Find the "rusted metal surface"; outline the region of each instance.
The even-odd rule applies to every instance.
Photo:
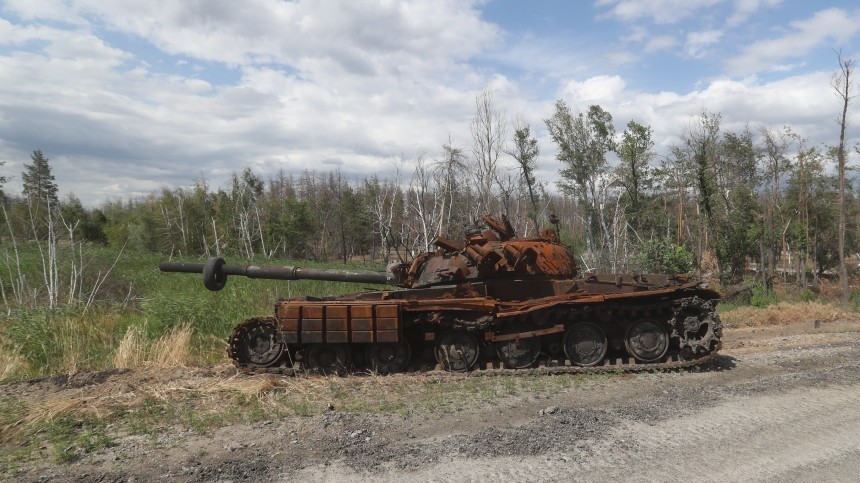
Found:
[[[252,319],[238,325],[230,337],[228,353],[238,367],[250,371],[272,370],[290,373],[296,369],[338,374],[353,370],[373,370],[383,373],[419,370],[476,371],[486,374],[508,371],[547,373],[684,367],[712,359],[721,346],[721,324],[715,309],[719,294],[688,276],[665,274],[579,274],[576,258],[560,241],[555,229],[545,227],[538,238],[517,238],[506,218],[483,217],[487,229],[471,229],[464,240],[434,239],[437,251],[420,254],[410,262],[392,266],[387,273],[349,270],[306,269],[289,266],[230,266],[221,259],[210,259],[206,264],[165,262],[159,266],[165,272],[201,273],[207,289],[222,290],[230,276],[278,280],[313,279],[391,285],[402,289],[368,290],[337,297],[283,299],[275,302],[273,316]]]
[[[216,275],[230,275],[258,279],[285,280],[298,280],[303,279],[366,283],[375,284],[387,284],[391,281],[387,273],[368,271],[314,269],[289,266],[245,266],[221,264]],[[213,264],[211,260],[208,264],[173,262],[160,262],[159,269],[164,272],[203,273],[208,265]]]
[[[565,325],[557,325],[548,328],[531,330],[508,334],[500,334],[493,332],[485,332],[485,340],[492,342],[506,341],[536,337],[551,334],[560,333],[565,331]]]
[[[299,301],[280,301],[276,304],[275,312],[278,328],[285,342],[291,344],[326,343],[359,343],[400,342],[402,323],[400,303],[342,303]]]

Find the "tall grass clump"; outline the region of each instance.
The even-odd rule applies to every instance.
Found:
[[[70,308],[53,310],[43,309],[16,312],[1,325],[0,353],[11,354],[12,359],[19,361],[15,365],[15,370],[9,369],[2,371],[3,379],[14,377],[41,377],[62,373],[69,374],[83,371],[101,369],[109,359],[110,352],[106,348],[114,345],[118,317],[114,314],[96,311],[83,315]]]
[[[122,369],[146,366],[173,367],[191,365],[193,361],[191,344],[192,338],[191,328],[187,325],[175,327],[168,333],[152,341],[147,339],[145,329],[139,326],[133,326],[129,327],[116,349],[113,359],[114,367]]]
[[[0,381],[5,380],[12,377],[25,367],[26,361],[19,351],[20,350],[0,348]]]
[[[117,347],[113,360],[114,367],[121,369],[132,368],[142,366],[146,359],[146,335],[144,329],[138,326],[130,326]]]

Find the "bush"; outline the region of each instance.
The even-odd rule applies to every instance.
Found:
[[[802,302],[811,302],[817,300],[818,297],[816,293],[811,290],[807,288],[802,291],[798,294],[798,299]]]
[[[750,305],[761,308],[766,307],[769,305],[774,304],[778,302],[778,298],[772,290],[768,291],[762,283],[758,283],[752,286],[752,293],[750,301]]]
[[[668,238],[652,239],[644,242],[639,252],[634,258],[635,269],[640,272],[645,273],[661,273],[678,274],[691,272],[693,267],[693,254],[684,246],[675,244]]]

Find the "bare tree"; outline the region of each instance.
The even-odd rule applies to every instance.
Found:
[[[455,147],[449,134],[448,142],[443,147],[443,157],[434,164],[434,175],[437,180],[437,189],[440,190],[441,204],[440,214],[436,231],[438,235],[442,234],[443,229],[450,230],[453,212],[458,201],[462,202],[463,194],[463,185],[462,181],[467,169],[466,159],[461,148]]]
[[[493,184],[498,182],[497,165],[500,156],[504,149],[506,127],[504,114],[495,107],[493,101],[493,93],[491,89],[485,89],[476,96],[476,113],[470,126],[473,140],[472,149],[475,162],[474,171],[477,194],[474,216],[478,217],[485,213],[490,211],[490,202],[493,192]]]
[[[765,222],[764,227],[766,234],[762,239],[761,260],[763,265],[762,270],[763,280],[765,289],[769,291],[772,287],[772,280],[776,273],[776,265],[780,259],[785,246],[785,240],[783,227],[789,220],[783,209],[782,196],[782,187],[783,175],[792,167],[787,153],[794,139],[790,129],[786,127],[781,131],[775,131],[765,128],[761,129],[763,143],[765,186],[766,197]]]
[[[515,125],[514,143],[513,149],[506,150],[506,154],[512,157],[517,161],[521,177],[527,188],[531,207],[528,211],[529,217],[533,223],[536,230],[538,229],[538,193],[536,193],[537,184],[534,173],[537,167],[537,160],[540,150],[537,139],[532,136],[529,125],[522,120],[518,120]]]
[[[424,251],[429,249],[431,240],[437,235],[432,229],[441,215],[442,202],[440,191],[432,172],[422,153],[417,156],[415,170],[409,184],[410,200],[409,207],[416,217],[419,225],[415,239],[409,248],[413,251]]]
[[[797,187],[797,210],[798,222],[802,228],[800,244],[804,249],[798,252],[797,263],[797,279],[802,288],[807,288],[808,284],[806,273],[807,264],[811,249],[810,222],[810,203],[812,180],[812,171],[820,164],[819,159],[820,155],[815,147],[807,148],[807,140],[798,134],[792,132],[796,149],[796,168],[794,172],[794,182]]]
[[[831,80],[831,84],[838,96],[842,101],[842,110],[837,119],[840,129],[840,136],[837,151],[839,195],[838,243],[840,275],[840,280],[842,291],[842,303],[847,303],[850,296],[847,269],[845,259],[845,233],[846,229],[845,208],[845,169],[846,165],[845,136],[848,108],[851,101],[856,95],[854,82],[852,76],[854,68],[854,59],[843,59],[840,51],[836,51],[839,68],[834,74]]]

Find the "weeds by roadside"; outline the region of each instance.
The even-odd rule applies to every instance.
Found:
[[[0,320],[0,382],[148,364],[176,362],[185,365],[211,365],[225,361],[225,341],[232,328],[245,319],[271,313],[273,302],[280,297],[304,295],[328,295],[360,290],[363,285],[319,281],[265,282],[232,277],[224,290],[215,294],[206,290],[197,276],[159,273],[158,264],[163,256],[87,245],[85,257],[91,265],[80,267],[79,283],[93,284],[98,274],[98,297],[84,297],[88,303],[77,303],[73,300],[62,300],[58,308],[50,309],[35,302],[45,297],[36,284],[30,284],[20,304],[10,297],[0,302],[5,313]],[[38,280],[39,260],[35,246],[18,245],[14,256],[0,261],[0,286],[15,280]],[[64,280],[71,275],[61,264],[57,279]],[[66,247],[60,246],[59,258],[66,256]],[[308,262],[305,266],[326,266]],[[267,259],[271,265],[281,262]],[[14,278],[1,275],[16,274]]]
[[[0,397],[0,472],[12,473],[16,464],[41,458],[49,458],[55,461],[70,461],[111,445],[115,438],[131,435],[149,436],[155,442],[163,432],[186,428],[203,434],[226,425],[280,419],[293,416],[307,417],[333,410],[366,414],[385,413],[408,417],[415,412],[452,413],[471,405],[485,405],[506,397],[522,395],[549,396],[578,385],[611,380],[615,375],[551,376],[454,377],[444,378],[409,375],[336,377],[304,376],[289,378],[272,375],[231,375],[203,370],[150,365],[137,370],[110,372],[101,383],[77,387],[73,380],[34,396]],[[46,380],[39,383],[47,386],[54,383]]]
[[[860,320],[860,314],[831,305],[818,302],[803,302],[799,303],[779,302],[765,307],[753,307],[749,306],[733,307],[729,310],[721,312],[720,317],[726,326],[733,327],[786,325],[801,322],[811,322],[815,321],[828,322],[839,320]]]

